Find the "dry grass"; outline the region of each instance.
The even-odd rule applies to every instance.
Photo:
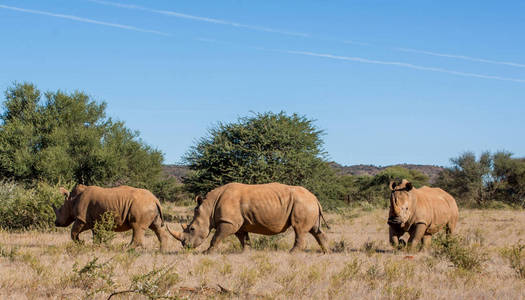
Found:
[[[112,293],[117,292],[111,299],[200,298],[259,298],[404,299],[510,299],[525,298],[525,284],[522,268],[523,260],[521,241],[525,236],[525,215],[520,211],[484,210],[462,210],[458,231],[463,246],[483,252],[484,258],[479,269],[463,268],[447,257],[454,254],[439,255],[431,251],[424,253],[408,253],[402,250],[394,251],[387,243],[386,211],[357,209],[336,214],[327,214],[327,218],[332,227],[328,234],[334,254],[322,255],[313,237],[308,239],[306,252],[295,254],[287,253],[293,243],[293,231],[288,231],[280,238],[264,238],[254,235],[250,236],[257,246],[242,253],[238,242],[233,236],[222,245],[220,254],[201,255],[207,244],[196,250],[184,250],[176,241],[171,241],[169,253],[159,253],[157,240],[151,231],[147,236],[144,249],[127,249],[131,237],[130,232],[118,234],[109,246],[92,244],[90,232],[80,235],[86,242],[82,245],[71,243],[67,229],[54,232],[31,231],[22,233],[0,232],[0,299],[107,299]],[[191,213],[191,208],[165,207],[166,213],[172,215],[171,220],[185,220]],[[181,228],[174,222],[170,224],[172,228]],[[470,253],[458,251],[464,256]]]

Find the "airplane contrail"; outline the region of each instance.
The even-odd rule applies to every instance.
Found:
[[[513,62],[499,61],[473,57],[461,55],[449,54],[434,52],[414,49],[408,48],[394,48],[394,50],[406,52],[422,54],[434,56],[452,58],[471,61],[492,64],[505,65],[515,67],[525,68],[525,64],[515,63]]]
[[[0,8],[16,11],[28,13],[48,16],[58,18],[66,19],[75,21],[79,22],[95,24],[99,25],[113,27],[128,30],[159,35],[166,36],[171,36],[171,34],[159,31],[139,28],[137,27],[126,25],[101,21],[69,15],[59,14],[44,11],[21,8],[3,5],[0,5]]]
[[[266,51],[270,51],[296,55],[310,56],[340,60],[358,62],[372,64],[388,65],[413,69],[451,74],[460,76],[516,82],[525,83],[525,79],[521,79],[473,73],[464,72],[434,67],[429,67],[400,62],[374,60],[365,58],[357,57],[343,56],[305,51],[283,50],[272,50],[259,47],[250,47],[252,48]],[[169,33],[153,30],[144,29],[132,26],[95,20],[71,15],[58,14],[49,12],[2,5],[0,5],[0,8],[16,11],[53,17],[67,19],[75,21],[113,27],[128,30],[171,37]],[[201,38],[196,40],[207,42],[212,42],[216,43],[219,41]],[[99,1],[97,0],[89,0],[92,1]]]
[[[284,35],[306,37],[310,36],[305,33],[293,32],[270,28],[258,26],[248,25],[230,21],[219,19],[198,16],[181,13],[173,11],[163,10],[154,9],[136,5],[125,4],[106,1],[98,0],[88,0],[88,1],[104,5],[117,7],[122,8],[138,10],[180,18],[189,19],[198,21],[231,26],[259,31],[277,33]]]
[[[298,36],[302,37],[315,38],[315,37],[307,33],[283,31],[283,30],[257,26],[247,25],[225,20],[211,18],[185,14],[173,11],[154,9],[136,5],[126,4],[119,3],[101,0],[88,0],[88,1],[100,4],[122,8],[139,10],[181,18],[189,19],[199,21],[232,26],[255,30],[275,33],[292,36]],[[525,68],[525,64],[479,58],[463,55],[448,54],[415,49],[396,47],[392,50],[423,54],[433,56],[444,57],[470,61],[491,64],[504,65],[514,67]],[[372,44],[364,42],[347,40],[329,39],[333,41],[360,46],[373,46]]]
[[[355,57],[341,56],[329,54],[317,53],[305,51],[283,50],[272,50],[272,51],[290,54],[334,59],[338,60],[351,61],[363,63],[384,65],[388,65],[407,68],[425,71],[437,72],[451,74],[460,76],[487,79],[525,83],[525,79],[512,78],[481,74],[457,71],[441,68],[433,67],[429,67],[400,62],[388,61],[373,60],[359,57]]]

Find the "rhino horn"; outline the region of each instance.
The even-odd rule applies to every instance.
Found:
[[[182,242],[183,240],[183,234],[179,232],[175,231],[171,231],[168,225],[166,223],[166,228],[169,233],[176,239]]]

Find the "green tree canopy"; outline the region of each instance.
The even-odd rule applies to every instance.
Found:
[[[511,153],[505,151],[501,151],[493,154],[485,151],[477,160],[475,155],[471,152],[467,152],[456,158],[451,159],[453,166],[444,170],[438,178],[437,185],[443,188],[454,196],[458,202],[464,205],[486,206],[491,204],[491,201],[498,201],[521,207],[525,207],[525,159],[519,159],[513,158]]]
[[[364,175],[360,176],[352,176],[350,175],[344,176],[340,179],[344,188],[346,201],[351,202],[356,202],[365,201],[371,204],[385,207],[389,205],[390,190],[388,186],[390,181],[394,180],[399,182],[403,179],[406,179],[414,184],[415,187],[420,187],[424,185],[428,185],[429,177],[418,170],[409,169],[398,166],[393,166],[385,169],[373,176]]]
[[[32,83],[15,84],[6,90],[3,111],[0,117],[0,177],[28,182],[36,180],[55,184],[61,181],[73,181],[78,183],[107,185],[120,184],[128,184],[147,187],[156,183],[161,173],[162,153],[144,144],[139,138],[138,133],[127,129],[122,122],[114,121],[105,115],[106,104],[93,101],[90,97],[81,92],[66,93],[61,91],[42,93]]]
[[[487,199],[486,194],[484,193],[491,171],[492,155],[488,152],[482,153],[478,160],[473,152],[465,152],[458,157],[451,159],[452,167],[446,169],[440,173],[436,184],[452,194],[461,204],[475,204],[479,205]]]
[[[186,153],[184,160],[193,171],[184,181],[189,191],[203,194],[218,186],[232,182],[238,182],[252,184],[274,182],[304,186],[312,191],[324,202],[340,198],[335,183],[336,176],[325,160],[325,154],[322,148],[323,142],[321,137],[322,133],[308,118],[296,114],[288,115],[283,112],[277,114],[269,112],[267,113],[258,113],[250,117],[239,118],[237,122],[227,123],[220,123],[208,131],[208,135],[202,138]]]

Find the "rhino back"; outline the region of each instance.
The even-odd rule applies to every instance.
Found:
[[[94,224],[95,221],[99,219],[101,215],[108,211],[115,213],[115,221],[117,226],[120,226],[126,222],[133,206],[138,206],[133,203],[145,201],[144,197],[140,197],[144,194],[143,190],[125,186],[112,188],[103,188],[94,186],[90,186],[81,195],[76,207],[76,217],[88,224]]]
[[[417,214],[421,220],[425,222],[430,227],[426,230],[430,233],[435,233],[441,229],[445,225],[455,218],[457,221],[458,213],[458,209],[455,201],[453,197],[442,189],[438,188],[423,187],[417,190]]]
[[[274,183],[255,185],[237,184],[231,184],[223,191],[217,204],[215,219],[217,221],[225,221],[242,227],[245,231],[264,234],[272,234],[279,233],[285,230],[289,227],[289,219],[293,204],[293,189],[297,187]]]

